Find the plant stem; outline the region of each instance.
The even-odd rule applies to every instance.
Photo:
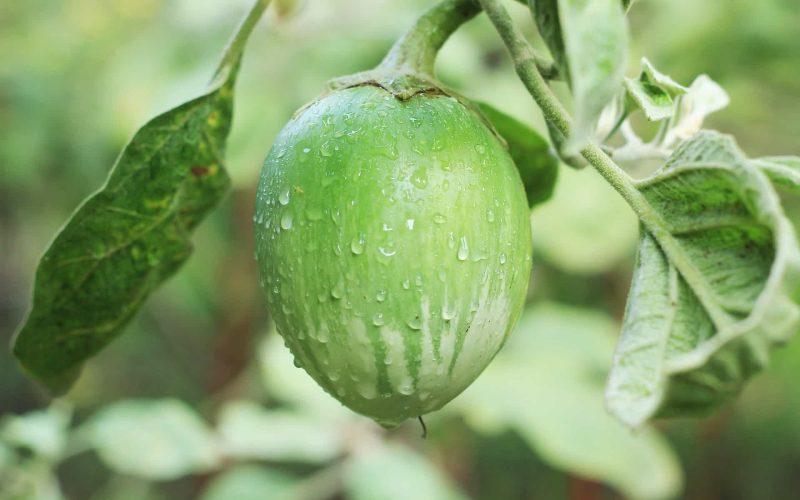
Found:
[[[625,200],[637,215],[645,229],[653,236],[668,259],[678,270],[697,295],[710,315],[712,320],[718,327],[730,322],[730,318],[716,306],[712,298],[705,293],[709,288],[704,277],[691,261],[670,231],[670,227],[659,212],[655,211],[642,193],[636,186],[634,180],[611,159],[599,146],[591,143],[581,150],[581,154]],[[534,51],[525,38],[514,25],[506,9],[499,4],[498,0],[478,0],[503,40],[511,55],[517,74],[541,109],[546,120],[568,138],[571,126],[571,120],[567,112],[537,69]]]
[[[220,62],[216,70],[212,79],[212,84],[224,81],[227,77],[233,67],[239,62],[248,38],[264,12],[270,4],[271,0],[256,0],[254,4],[241,23],[226,47]]]
[[[419,17],[407,32],[397,40],[381,63],[379,67],[405,73],[412,73],[430,77],[434,77],[434,66],[437,54],[448,39],[459,27],[476,16],[481,10],[480,6],[476,0],[443,0]],[[553,62],[537,58],[535,62],[542,75],[548,79],[558,79],[557,70]]]
[[[480,8],[474,0],[443,0],[419,17],[408,31],[396,41],[380,65],[384,68],[391,68],[402,72],[417,73],[433,77],[434,65],[437,54],[448,38],[463,24],[474,17],[480,12]]]

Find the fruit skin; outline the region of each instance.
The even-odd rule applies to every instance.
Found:
[[[256,256],[271,315],[296,360],[324,389],[348,407],[388,427],[440,408],[462,391],[485,369],[502,345],[523,309],[530,272],[532,250],[528,206],[520,178],[507,150],[477,114],[452,97],[440,93],[422,94],[401,101],[379,86],[363,85],[330,92],[299,111],[280,133],[266,159],[259,184],[256,207]]]

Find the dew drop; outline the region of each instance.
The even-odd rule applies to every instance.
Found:
[[[500,253],[499,257],[499,261],[501,265],[504,265],[506,263],[507,259],[507,257],[505,253]]]
[[[460,242],[458,250],[457,255],[458,260],[464,261],[468,258],[469,254],[469,250],[467,241],[466,236],[461,236]]]
[[[278,200],[280,204],[285,206],[289,203],[290,199],[290,189],[291,188],[287,187],[283,190],[282,190],[278,197]]]
[[[398,392],[403,395],[407,396],[413,394],[414,390],[411,380],[407,379],[402,381],[398,388]]]
[[[406,290],[410,289],[410,280],[407,279],[403,281],[402,284],[403,289],[407,289]]]
[[[485,153],[485,151],[486,151],[484,146],[480,144],[476,144],[478,145],[475,145],[475,150],[481,155]]]
[[[407,219],[406,222],[406,226],[409,230],[413,230],[414,228],[415,223],[415,219]]]
[[[487,209],[486,214],[486,218],[489,223],[494,222],[495,218],[494,211],[491,209]]]
[[[342,281],[339,281],[331,290],[330,295],[335,299],[340,299],[343,297],[344,293],[344,285]]]
[[[437,213],[433,215],[433,219],[434,223],[438,224],[442,224],[446,222],[447,218],[446,216],[440,213]]]
[[[378,247],[379,252],[383,255],[387,257],[390,257],[395,255],[396,254],[396,250],[394,248],[390,247],[384,247],[380,246],[382,247]]]
[[[421,328],[421,321],[418,315],[416,315],[406,320],[408,321],[406,321],[407,326],[413,330],[420,330]]]
[[[310,153],[311,149],[312,148],[306,147],[305,148],[304,147],[302,151],[305,155],[306,154]]]
[[[373,316],[372,320],[374,325],[376,326],[380,326],[384,324],[384,317],[383,313],[377,313]]]
[[[351,242],[350,248],[353,254],[357,255],[361,255],[364,250],[365,240],[365,236],[363,232],[359,232],[357,236],[355,236]]]
[[[287,230],[291,229],[293,225],[293,217],[290,211],[286,211],[281,215],[280,225],[282,229]]]
[[[376,299],[378,302],[382,302],[386,299],[387,293],[385,290],[379,290],[376,295]]]

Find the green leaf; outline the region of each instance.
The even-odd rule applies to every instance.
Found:
[[[657,71],[647,59],[642,58],[642,70],[637,78],[625,78],[625,87],[627,94],[634,105],[643,111],[648,120],[657,121],[669,118],[675,113],[675,97],[685,94],[689,90],[669,77]]]
[[[297,479],[284,473],[259,466],[246,464],[236,466],[217,476],[203,493],[202,500],[261,500],[265,499],[276,500],[288,500],[293,498],[292,493],[293,489],[298,483]]]
[[[631,7],[635,0],[622,0],[622,4],[624,9],[626,12],[630,10]]]
[[[468,423],[478,431],[493,434],[509,428],[515,430],[541,459],[550,465],[577,475],[608,483],[629,498],[651,499],[675,497],[681,486],[681,470],[675,455],[664,438],[649,427],[633,435],[605,411],[603,403],[603,382],[609,370],[617,325],[604,313],[554,304],[540,304],[526,311],[507,344],[477,381],[453,403],[463,410]]]
[[[741,153],[731,137],[705,130],[679,146],[656,175],[637,184],[639,191],[663,222],[657,235],[643,229],[622,332],[606,392],[608,409],[632,428],[656,416],[704,414],[719,406],[739,391],[745,381],[768,363],[770,350],[793,336],[800,325],[800,308],[795,301],[800,281],[800,251],[792,225],[783,213],[778,197],[766,177]]]
[[[777,187],[784,189],[794,194],[800,194],[800,157],[790,156],[774,156],[772,157],[765,157],[752,160],[753,164],[765,173]]]
[[[0,440],[13,446],[26,448],[36,455],[52,460],[58,459],[63,452],[66,445],[67,433],[71,417],[71,411],[66,406],[55,404],[44,410],[36,411],[21,415],[10,415],[4,418],[0,427]]]
[[[417,453],[403,446],[389,443],[375,443],[354,456],[348,464],[344,479],[348,499],[355,500],[406,500],[410,498],[446,500],[466,499],[466,497],[454,487],[448,479],[442,476],[436,466]]]
[[[507,143],[509,151],[517,167],[524,185],[528,201],[530,207],[548,200],[552,195],[556,183],[558,172],[558,159],[552,154],[549,144],[540,134],[521,122],[488,104],[478,102],[477,106]]]
[[[616,95],[622,84],[627,58],[627,27],[622,6],[618,0],[530,0],[530,6],[538,29],[553,56],[559,71],[572,90],[574,122],[571,136],[567,138],[565,150],[570,156],[575,154],[591,139],[595,123],[603,109]]]
[[[119,157],[102,188],[85,200],[58,234],[41,259],[37,268],[31,309],[14,342],[13,352],[27,372],[41,381],[54,393],[66,392],[78,376],[82,363],[109,343],[135,314],[152,291],[179,268],[192,253],[191,232],[217,204],[228,189],[230,181],[224,166],[225,143],[231,126],[234,84],[245,39],[269,2],[260,0],[249,14],[224,57],[211,88],[207,93],[153,119],[138,131]]]
[[[218,428],[221,438],[222,451],[229,457],[241,459],[257,459],[284,462],[325,463],[335,458],[344,452],[345,443],[338,426],[329,420],[303,413],[283,410],[267,410],[254,403],[240,401],[227,404],[222,411]]]
[[[177,400],[166,399],[162,400],[133,400],[121,402],[101,410],[77,431],[94,448],[107,466],[120,473],[156,480],[171,480],[187,474],[206,472],[219,464],[219,458],[214,435],[205,423],[191,408]]]

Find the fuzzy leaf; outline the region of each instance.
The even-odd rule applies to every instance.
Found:
[[[505,140],[509,151],[517,167],[522,180],[530,207],[546,201],[552,196],[558,173],[558,159],[552,154],[549,144],[540,134],[521,122],[488,104],[482,103],[477,103],[480,110]]]
[[[658,121],[671,117],[675,111],[674,97],[687,93],[688,89],[674,81],[669,77],[657,71],[647,59],[642,58],[642,70],[638,78],[626,78],[624,83],[627,94],[634,105],[643,111],[649,121]]]
[[[778,187],[786,190],[795,194],[800,194],[800,157],[790,156],[776,156],[753,159],[753,164],[763,171],[773,182]]]
[[[633,428],[656,416],[704,414],[716,408],[741,389],[744,382],[768,363],[770,349],[788,340],[800,326],[800,308],[796,302],[800,273],[800,252],[792,225],[782,211],[778,198],[767,178],[747,160],[730,137],[706,131],[681,144],[655,176],[636,184],[642,195],[664,222],[658,236],[642,228],[638,258],[627,306],[624,323],[606,393],[608,410]]]
[[[234,84],[245,39],[268,2],[260,0],[253,8],[234,39],[208,92],[153,119],[141,128],[125,148],[110,172],[105,184],[82,204],[59,232],[41,259],[37,268],[31,309],[14,342],[13,351],[25,370],[57,394],[67,391],[78,375],[83,362],[95,354],[117,336],[155,288],[180,268],[192,251],[191,232],[219,202],[229,188],[230,180],[223,165],[226,140],[231,126]]]
[[[573,97],[574,124],[571,136],[567,138],[566,151],[568,155],[577,152],[590,140],[595,122],[604,108],[616,95],[622,84],[627,58],[627,28],[622,4],[617,0],[530,0],[530,6],[539,31],[550,50],[559,71],[571,89]]]

